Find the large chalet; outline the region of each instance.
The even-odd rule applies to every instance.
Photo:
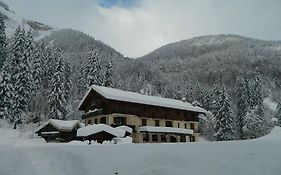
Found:
[[[130,127],[133,131],[131,135],[134,143],[173,142],[195,142],[199,140],[198,124],[199,122],[198,116],[201,114],[205,114],[205,110],[199,107],[193,106],[189,103],[178,100],[145,95],[133,92],[126,91],[105,87],[93,85],[90,88],[79,105],[79,109],[85,112],[82,117],[86,125],[99,124],[106,124],[113,127],[124,126],[124,125]]]

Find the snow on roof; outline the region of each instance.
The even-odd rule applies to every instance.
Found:
[[[114,127],[117,129],[122,129],[129,133],[132,133],[133,130],[131,130],[133,129],[127,126],[123,125],[122,126]]]
[[[176,128],[170,127],[163,127],[147,126],[141,126],[143,127],[139,127],[138,131],[141,132],[154,132],[159,133],[157,132],[162,133],[171,133],[186,134],[193,134],[193,130],[191,129]]]
[[[93,124],[95,125],[91,125],[81,128],[80,127],[77,131],[77,136],[79,136],[83,137],[98,133],[103,131],[111,134],[117,137],[124,137],[125,133],[125,130],[123,129],[117,129],[105,124]]]
[[[72,131],[76,126],[81,127],[81,122],[80,124],[79,120],[70,120],[66,121],[53,119],[49,119],[49,120],[39,127],[35,132],[39,131],[40,130],[49,124],[50,124],[54,127],[60,131]]]
[[[122,101],[150,105],[171,108],[184,110],[197,112],[202,113],[207,113],[205,112],[207,111],[202,108],[193,106],[189,103],[178,100],[166,98],[145,95],[133,92],[120,90],[117,89],[100,86],[92,85],[82,100],[79,106],[79,108],[81,107],[84,101],[89,94],[92,89],[94,90],[101,95],[108,99]]]

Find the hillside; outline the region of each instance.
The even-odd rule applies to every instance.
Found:
[[[275,88],[280,89],[281,85],[281,42],[265,41],[259,40],[233,35],[216,35],[212,36],[204,36],[181,41],[164,46],[143,57],[137,59],[136,62],[146,66],[146,69],[157,72],[157,74],[161,75],[159,81],[168,83],[173,82],[173,87],[183,91],[190,83],[199,85],[205,87],[211,87],[221,76],[223,83],[230,87],[231,87],[235,84],[237,77],[241,75],[247,75],[250,77],[257,75],[261,75],[265,83],[265,85],[271,89]],[[155,83],[153,79],[147,79],[148,82],[157,89],[159,89],[159,82]],[[146,73],[142,73],[142,77],[146,75]]]
[[[111,60],[114,62],[116,62],[124,59],[123,55],[118,52],[109,46],[100,41],[99,41],[88,35],[82,32],[76,30],[68,29],[61,29],[51,33],[51,34],[43,39],[45,42],[49,43],[53,46],[59,48],[61,48],[63,52],[68,58],[71,63],[78,61],[84,62],[87,57],[89,52],[93,49],[97,49],[101,58],[102,61],[105,62]]]

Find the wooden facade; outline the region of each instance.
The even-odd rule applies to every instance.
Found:
[[[98,109],[102,109],[102,114],[106,114],[106,115],[114,113],[119,113],[124,114],[135,115],[140,117],[159,118],[174,120],[195,121],[199,121],[198,116],[198,112],[169,108],[157,106],[138,103],[134,103],[130,102],[107,99],[93,90],[93,91],[90,92],[88,97],[86,101],[79,109],[84,111],[87,112],[91,110]]]

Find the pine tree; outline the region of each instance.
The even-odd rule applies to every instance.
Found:
[[[221,92],[221,88],[219,84],[215,84],[213,89],[211,101],[210,108],[212,109],[210,109],[214,116],[216,116],[216,115],[219,111],[220,110],[220,106],[219,95],[220,95],[222,91]]]
[[[215,124],[215,132],[214,137],[215,135],[216,140],[221,141],[229,140],[233,140],[234,138],[234,126],[233,128],[234,122],[233,115],[231,111],[231,105],[229,99],[229,97],[224,87],[223,88],[221,93],[219,96],[219,100],[218,98],[219,104],[219,110],[217,114],[215,116],[216,123]]]
[[[252,90],[252,96],[253,106],[255,106],[259,105],[263,103],[262,92],[262,86],[260,78],[258,76],[256,77],[255,77]]]
[[[9,97],[9,93],[11,90],[11,86],[9,85],[10,81],[10,79],[9,75],[6,70],[6,66],[4,66],[4,65],[6,61],[6,39],[5,28],[4,19],[2,14],[0,14],[0,71],[1,69],[0,76],[0,118],[6,118],[8,114],[7,113],[7,105]]]
[[[44,88],[43,94],[45,95],[43,96],[48,96],[48,94],[51,84],[51,80],[55,72],[55,70],[54,65],[55,65],[57,61],[55,57],[54,56],[53,52],[54,52],[52,48],[46,46],[44,42],[40,43],[40,51],[42,54],[43,63],[44,67],[42,74],[43,74],[42,79],[42,84]]]
[[[71,70],[70,63],[67,61],[64,62],[64,68],[65,66],[64,70],[65,70],[64,74],[65,78],[64,87],[65,103],[65,107],[67,112],[67,116],[71,113],[72,109],[71,108],[71,101],[70,103],[71,95],[74,95],[70,93],[72,89],[71,88],[72,81],[71,80]]]
[[[55,65],[55,72],[51,80],[50,88],[51,86],[50,92],[48,98],[48,103],[50,108],[49,117],[49,118],[58,119],[64,120],[66,116],[66,101],[64,92],[65,90],[65,84],[64,86],[65,80],[65,72],[64,63],[63,63],[61,50],[57,49],[55,53],[55,57],[57,61]]]
[[[28,109],[28,105],[30,100],[30,96],[31,78],[30,69],[28,59],[28,54],[26,48],[27,48],[26,44],[25,31],[18,27],[16,30],[13,40],[11,50],[11,59],[9,67],[10,71],[11,79],[11,83],[13,87],[13,92],[11,98],[12,103],[11,116],[10,120],[13,122],[16,121],[20,121],[27,116]]]
[[[70,98],[71,84],[71,70],[70,63],[67,61],[65,61],[64,64],[64,68],[65,72],[64,73],[65,79],[64,88],[65,98],[67,102],[68,102]]]
[[[249,104],[251,103],[249,99],[249,86],[247,85],[248,83],[244,77],[241,77],[237,82],[235,89],[235,93],[237,98],[237,122],[239,138],[242,139],[244,138],[243,134],[244,120],[247,113],[250,109],[251,105]]]
[[[43,77],[44,63],[43,58],[44,60],[44,54],[41,49],[41,43],[35,43],[33,47],[33,52],[31,56],[30,64],[31,68],[32,81],[31,85],[32,91],[32,95],[30,105],[30,109],[31,115],[30,117],[33,122],[37,121],[41,121],[40,115],[41,116],[44,110],[44,103],[45,99],[42,92],[44,88],[43,85],[42,81]]]
[[[275,118],[277,118],[278,122],[278,126],[280,126],[281,128],[281,100],[279,100],[278,103],[276,111]]]
[[[32,60],[34,49],[34,39],[31,32],[31,27],[27,33],[26,32],[25,41],[25,57],[26,57],[30,67],[31,67]]]
[[[250,139],[259,137],[265,135],[265,134],[267,130],[266,126],[266,122],[263,115],[264,115],[263,112],[262,106],[256,106],[248,112],[247,113],[244,119],[243,133],[244,139]]]
[[[7,71],[9,70],[8,66],[7,61],[6,61],[0,73],[0,118],[10,121],[10,117],[9,113],[12,107],[12,103],[11,99],[13,91],[13,88],[11,82],[11,77],[9,72]]]
[[[85,78],[87,83],[87,87],[91,86],[92,85],[102,85],[101,70],[101,63],[98,54],[96,50],[94,50],[89,53],[89,56],[85,71]]]
[[[5,28],[6,28],[5,26],[4,19],[2,14],[0,14],[0,70],[1,70],[6,59],[6,39]]]
[[[208,111],[207,112],[205,116],[201,116],[199,119],[200,123],[199,127],[200,131],[200,135],[201,135],[206,139],[212,141],[214,140],[214,130],[215,122],[216,122],[212,112]]]
[[[107,66],[106,64],[106,71],[104,77],[104,82],[103,86],[108,87],[113,87],[113,72],[112,63],[110,60]]]
[[[33,91],[36,91],[32,94],[36,94],[40,88],[42,82],[43,72],[43,62],[44,56],[40,47],[40,44],[37,43],[34,48],[33,54],[31,60],[31,70],[33,82]]]

